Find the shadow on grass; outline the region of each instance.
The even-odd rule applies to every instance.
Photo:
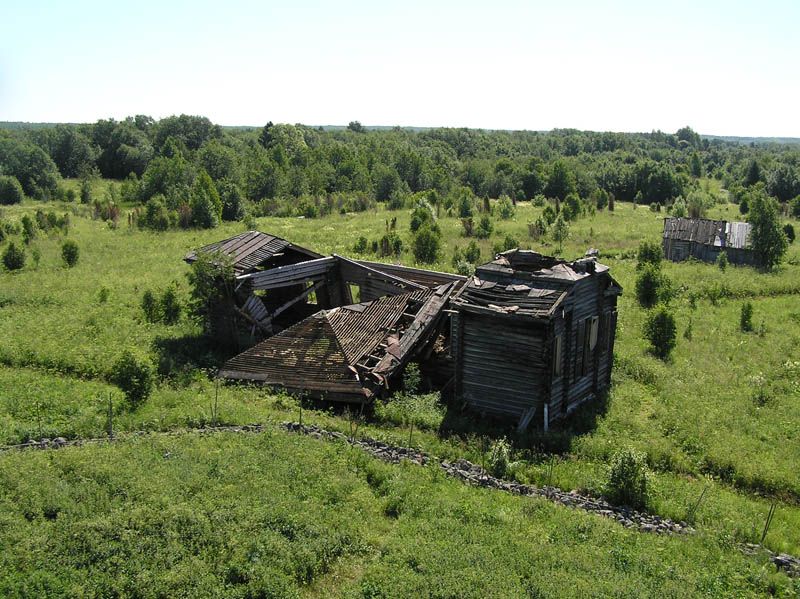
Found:
[[[584,404],[554,426],[547,432],[541,431],[541,414],[534,420],[526,431],[518,432],[516,428],[517,423],[466,410],[459,406],[449,404],[438,433],[444,438],[452,437],[467,438],[486,438],[488,443],[503,437],[509,440],[516,449],[527,450],[539,454],[567,454],[571,449],[573,439],[594,431],[600,418],[608,411],[608,395],[605,391],[595,399]]]
[[[158,337],[152,342],[152,347],[157,357],[157,367],[159,375],[171,378],[178,378],[182,375],[198,369],[206,369],[215,370],[236,353],[234,349],[221,346],[212,339],[202,334],[192,334],[179,337]]]

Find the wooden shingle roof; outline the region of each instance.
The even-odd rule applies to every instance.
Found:
[[[197,259],[198,254],[220,252],[231,257],[236,275],[240,275],[253,271],[257,267],[277,254],[290,249],[308,257],[303,259],[322,257],[317,253],[292,243],[284,239],[258,231],[248,231],[239,235],[204,246],[186,255],[185,261],[191,264]]]

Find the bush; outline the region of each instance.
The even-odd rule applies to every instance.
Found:
[[[742,304],[740,315],[740,328],[742,332],[752,332],[753,330],[752,315],[753,317],[753,306],[751,302],[747,301]]]
[[[68,268],[72,268],[78,263],[79,257],[79,248],[77,243],[73,240],[66,240],[62,245],[62,249],[61,253],[63,262]]]
[[[445,411],[440,400],[440,396],[438,392],[426,394],[412,394],[403,392],[396,394],[386,402],[376,402],[375,407],[375,415],[379,421],[400,426],[407,426],[412,425],[417,429],[437,430],[441,425]]]
[[[569,225],[565,219],[559,214],[554,223],[552,229],[552,237],[555,242],[558,243],[558,252],[561,253],[563,246],[563,242],[569,238],[570,232]]]
[[[24,198],[24,193],[21,185],[15,176],[4,176],[0,175],[0,205],[7,205],[18,204],[22,202]]]
[[[108,379],[123,391],[131,409],[136,409],[147,400],[152,390],[154,381],[152,365],[136,357],[126,349],[113,365]]]
[[[181,306],[178,300],[177,293],[173,287],[169,287],[164,292],[160,301],[160,312],[163,322],[168,325],[176,324],[179,321],[181,313]]]
[[[34,238],[35,239],[37,230],[37,226],[34,220],[30,218],[29,214],[24,214],[21,220],[22,228],[22,232],[23,242],[28,246]]]
[[[786,223],[783,228],[783,230],[789,244],[793,243],[796,237],[794,228],[791,223]]]
[[[794,218],[800,219],[800,195],[792,200],[789,205],[790,213]]]
[[[159,305],[152,291],[148,289],[144,293],[142,298],[141,307],[147,322],[154,323],[158,322],[160,320]]]
[[[2,258],[5,268],[9,271],[18,270],[24,267],[26,255],[24,249],[20,247],[18,248],[14,242],[11,242],[4,252]]]
[[[427,224],[417,231],[413,241],[413,251],[416,261],[422,263],[432,263],[436,261],[440,250],[441,243],[440,234],[432,229]]]
[[[90,204],[92,200],[91,191],[91,181],[87,178],[82,178],[80,182],[80,188],[79,192],[80,202],[83,204]]]
[[[717,267],[723,272],[725,271],[729,263],[726,252],[723,251],[718,254],[716,261]]]
[[[508,196],[502,196],[498,203],[498,213],[501,219],[508,220],[514,217],[515,213],[515,207],[512,202]]]
[[[511,464],[511,446],[505,437],[494,441],[491,446],[489,454],[488,467],[492,475],[498,478],[503,478],[507,473]]]
[[[464,252],[464,259],[468,262],[474,264],[479,264],[481,257],[481,251],[476,241],[472,240],[467,246]]]
[[[366,253],[368,245],[368,239],[364,236],[360,236],[354,246],[354,251],[357,253],[362,254]]]
[[[541,207],[545,206],[546,202],[546,197],[542,194],[538,194],[533,197],[531,201],[531,205],[535,207]]]
[[[613,454],[610,461],[608,479],[605,488],[605,495],[610,502],[617,505],[625,505],[637,509],[645,508],[648,500],[648,476],[646,462],[644,454],[629,448],[624,448]]]
[[[643,241],[639,246],[637,254],[637,261],[638,259],[637,270],[643,267],[647,264],[651,264],[656,266],[660,266],[663,255],[661,246],[656,242]]]
[[[489,238],[493,230],[493,224],[490,218],[486,213],[481,218],[478,226],[474,233],[477,238],[481,239],[485,239]]]
[[[677,330],[673,313],[665,306],[660,306],[651,312],[647,317],[644,324],[644,336],[650,343],[652,353],[662,359],[666,359],[674,348],[676,344]]]
[[[688,211],[686,201],[682,197],[678,197],[674,203],[671,212],[672,216],[679,218],[684,218],[688,216]]]
[[[428,226],[432,229],[437,229],[433,209],[427,201],[418,201],[412,213],[410,224],[411,231],[415,233],[424,226]]]
[[[661,271],[658,267],[652,264],[645,264],[637,277],[635,284],[635,291],[637,299],[640,305],[645,308],[649,308],[655,305],[660,301],[667,302],[671,296],[671,282]]]

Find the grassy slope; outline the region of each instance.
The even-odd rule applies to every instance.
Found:
[[[798,290],[800,247],[792,246],[787,264],[774,274],[757,274],[752,269],[731,267],[724,273],[708,264],[666,264],[665,269],[683,291],[675,302],[681,334],[691,318],[693,333],[691,341],[681,337],[672,362],[666,366],[646,354],[639,330],[645,313],[632,300],[636,261],[628,257],[642,239],[658,239],[662,215],[620,203],[614,213],[603,213],[575,222],[563,255],[576,256],[592,245],[613,256],[606,260],[627,291],[621,302],[617,366],[607,411],[572,440],[570,452],[556,458],[551,475],[548,459],[535,455],[517,467],[517,477],[541,483],[551,479],[564,487],[598,488],[606,457],[621,445],[632,444],[647,451],[655,469],[653,509],[680,519],[706,486],[710,488],[697,514],[700,523],[726,537],[756,540],[769,504],[754,495],[759,490],[785,495],[792,501],[780,505],[767,545],[800,554],[800,510],[792,506],[800,492],[800,477],[795,466],[800,458],[797,369],[800,328],[796,295],[769,296]],[[184,295],[186,266],[179,259],[188,249],[242,231],[241,223],[228,224],[214,231],[152,233],[107,228],[106,224],[74,217],[72,236],[81,246],[81,262],[68,272],[59,264],[59,238],[40,238],[36,243],[42,254],[40,265],[16,274],[0,274],[0,361],[7,366],[0,369],[0,444],[37,436],[40,424],[46,436],[101,434],[105,425],[105,396],[113,389],[102,381],[106,369],[125,347],[147,352],[159,338],[185,345],[195,343],[196,327],[185,321],[174,327],[142,323],[138,305],[144,288],[163,289],[174,281]],[[318,220],[260,218],[258,227],[321,251],[350,255],[357,236],[380,237],[386,220],[397,215],[399,232],[408,243],[408,213],[337,215]],[[202,377],[188,375],[161,385],[146,406],[131,414],[117,409],[115,427],[162,429],[208,422],[215,389]],[[221,388],[220,413],[225,422],[245,422],[296,417],[294,401],[251,389]],[[721,290],[754,297],[756,327],[764,320],[766,335],[742,334],[737,329],[740,300],[723,299],[715,304],[700,298],[692,310],[688,296]],[[444,439],[431,432],[417,432],[413,441],[441,455],[467,455],[480,462],[482,444],[472,437]],[[486,259],[492,245],[508,233],[540,251],[553,252],[553,247],[528,241],[526,225],[539,211],[525,204],[512,221],[498,221],[492,240],[480,242]],[[454,245],[466,246],[458,219],[442,218],[446,249],[436,268],[447,270]],[[363,429],[372,434],[407,442],[407,432],[377,423]],[[753,376],[762,374],[769,399],[763,406],[754,401]],[[329,426],[346,429],[347,421],[321,413],[305,415]],[[15,220],[34,205],[5,209],[5,218]],[[720,207],[714,214],[735,219],[735,207]],[[102,286],[110,289],[109,301],[100,304],[98,294]]]
[[[544,502],[469,487],[445,478],[437,469],[386,465],[345,446],[277,432],[245,437],[232,435],[137,438],[117,445],[66,449],[55,453],[10,454],[0,462],[0,591],[3,596],[272,596],[427,596],[436,597],[539,596],[754,596],[773,591],[791,593],[791,584],[756,561],[745,558],[724,541],[703,535],[685,539],[633,533],[611,522]]]

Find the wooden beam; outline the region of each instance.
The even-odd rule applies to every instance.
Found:
[[[277,316],[305,298],[317,289],[325,284],[325,280],[320,280],[315,283],[298,296],[290,300],[279,307],[272,313],[271,317],[276,318]]]

